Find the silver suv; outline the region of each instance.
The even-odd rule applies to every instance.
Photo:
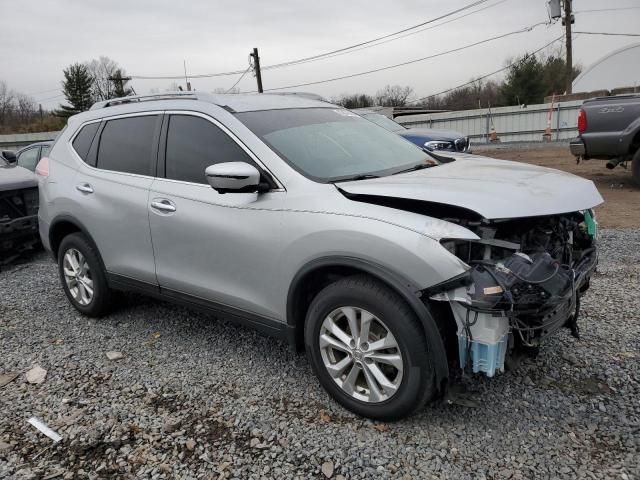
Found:
[[[87,316],[102,316],[113,306],[112,290],[136,291],[220,313],[285,340],[298,349],[304,349],[323,387],[340,403],[360,415],[393,420],[409,414],[445,391],[448,380],[461,369],[493,376],[514,355],[537,348],[541,340],[565,325],[577,336],[579,300],[597,263],[596,224],[592,208],[603,201],[591,181],[550,169],[456,153],[430,155],[399,136],[335,105],[305,98],[276,95],[213,95],[191,93],[125,98],[96,104],[91,110],[71,118],[49,153],[37,166],[40,191],[39,225],[43,243],[57,261],[62,286],[72,306]]]

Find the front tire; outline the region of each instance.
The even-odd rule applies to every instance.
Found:
[[[92,317],[100,317],[109,312],[111,305],[112,293],[108,286],[105,272],[97,252],[82,233],[73,233],[63,238],[58,251],[58,263],[60,280],[66,295],[71,304],[82,314]]]
[[[305,325],[305,346],[312,367],[321,384],[335,400],[354,413],[378,420],[395,420],[409,415],[424,405],[435,393],[433,361],[430,357],[424,332],[415,314],[399,295],[382,283],[365,275],[357,275],[340,280],[324,288],[313,300],[308,312]]]

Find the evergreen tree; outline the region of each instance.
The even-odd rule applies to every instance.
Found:
[[[506,78],[500,89],[502,100],[504,105],[533,104],[542,103],[546,90],[544,82],[544,73],[542,64],[535,56],[526,54],[521,59],[510,67]]]
[[[60,109],[55,112],[57,116],[64,117],[68,117],[87,110],[92,106],[92,96],[91,92],[93,83],[93,80],[86,66],[82,64],[76,63],[63,70],[64,77],[63,86],[63,93],[67,101],[71,105],[61,105]]]
[[[564,58],[555,55],[551,55],[544,61],[543,68],[543,80],[545,87],[545,96],[550,96],[554,94],[558,95],[564,93],[566,88],[566,63]],[[581,73],[581,67],[578,65],[573,65],[572,80],[573,80]]]

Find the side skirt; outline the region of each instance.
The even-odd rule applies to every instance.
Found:
[[[137,280],[114,273],[107,273],[107,280],[110,287],[116,290],[136,292],[161,300],[184,306],[188,308],[223,317],[241,325],[252,328],[265,335],[288,341],[290,335],[286,323],[278,320],[242,310],[228,305],[211,301],[205,299]]]

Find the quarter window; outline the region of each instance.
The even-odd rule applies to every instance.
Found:
[[[206,184],[205,169],[209,166],[217,163],[242,161],[253,164],[252,160],[238,144],[219,128],[209,121],[200,117],[185,115],[173,115],[170,119],[167,135],[166,154],[166,178],[177,180]]]
[[[88,124],[83,127],[82,128],[73,141],[73,147],[77,154],[85,161],[87,160],[87,156],[94,137],[99,127],[100,122],[93,122],[95,123]]]
[[[114,171],[144,175],[153,175],[153,157],[155,134],[158,121],[158,115],[123,118],[107,121],[101,134],[97,158],[97,168]]]

